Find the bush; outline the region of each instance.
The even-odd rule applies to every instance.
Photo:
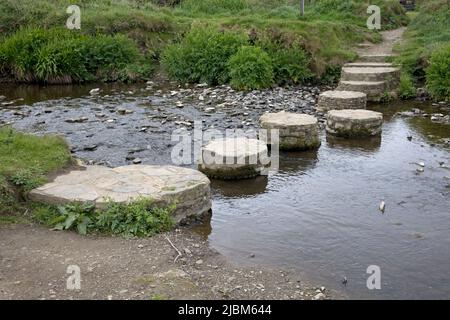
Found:
[[[407,74],[403,73],[402,74],[400,78],[399,89],[399,97],[403,99],[407,99],[412,98],[416,96],[416,89],[413,82],[411,77]]]
[[[180,43],[169,45],[164,52],[162,62],[168,74],[171,78],[181,82],[198,83],[205,82],[212,85],[219,84],[223,84],[229,82],[229,76],[227,66],[227,62],[232,55],[236,53],[239,48],[247,43],[247,37],[242,34],[231,32],[222,32],[212,27],[198,26],[194,26],[186,36]]]
[[[294,84],[303,83],[311,79],[312,73],[309,67],[310,59],[297,41],[292,44],[280,43],[263,37],[256,42],[256,44],[269,54],[272,62],[275,82],[280,85],[289,84]]]
[[[426,71],[426,82],[428,90],[433,98],[437,99],[441,99],[450,100],[450,44],[447,44],[440,49],[435,51],[432,55],[430,60],[430,64]]]
[[[59,28],[48,30],[40,28],[29,28],[20,30],[0,44],[0,67],[3,73],[9,74],[19,81],[33,82],[64,83],[99,80],[105,81],[128,80],[132,81],[145,76],[150,69],[149,64],[140,53],[135,42],[122,35],[108,36],[104,35],[92,36],[84,36],[75,31]],[[135,73],[128,72],[131,65]]]
[[[229,61],[229,67],[231,79],[231,86],[236,89],[241,90],[263,89],[272,85],[274,81],[274,75],[272,62],[268,54],[258,47],[246,46],[242,46],[236,54],[231,57]]]

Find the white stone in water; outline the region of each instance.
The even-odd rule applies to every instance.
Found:
[[[157,166],[131,165],[112,169],[100,166],[88,166],[80,170],[73,170],[66,174],[56,177],[54,181],[31,191],[29,195],[32,200],[52,204],[65,204],[73,202],[92,202],[100,209],[105,208],[108,201],[120,203],[128,203],[136,199],[143,197],[152,199],[157,206],[166,206],[176,202],[176,208],[173,214],[174,219],[177,223],[191,216],[200,216],[209,211],[211,207],[210,192],[210,181],[205,175],[198,171],[186,168],[171,166]]]
[[[348,138],[359,138],[379,135],[381,132],[383,119],[383,115],[381,113],[367,110],[357,109],[355,110],[332,110],[327,113],[327,118],[326,129],[327,133],[337,136]]]
[[[348,91],[340,91],[336,90],[334,91],[326,91],[320,94],[318,101],[317,111],[322,112],[326,112],[330,110],[355,109],[365,109],[367,102],[367,96],[364,92]]]
[[[278,129],[279,134],[279,141],[280,149],[285,150],[304,150],[316,148],[320,146],[320,141],[318,133],[318,120],[314,117],[310,115],[293,113],[283,111],[278,113],[266,113],[260,117],[260,122],[261,128],[267,130],[267,135],[261,135],[261,139],[265,141],[269,144],[271,143],[272,130]]]
[[[239,179],[255,177],[261,173],[268,161],[268,150],[266,144],[260,140],[241,137],[233,138],[217,139],[210,142],[202,148],[201,155],[201,161],[199,165],[199,170],[205,173],[207,176],[218,179]]]

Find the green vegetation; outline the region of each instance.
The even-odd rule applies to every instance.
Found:
[[[10,74],[15,80],[29,82],[64,83],[99,80],[106,81],[122,81],[137,80],[149,72],[149,65],[132,40],[121,35],[111,36],[104,35],[92,36],[86,36],[76,32],[65,29],[53,28],[47,30],[39,28],[26,28],[20,30],[0,44],[0,69],[3,73]]]
[[[268,54],[258,47],[242,46],[236,54],[231,57],[229,61],[229,65],[231,80],[231,85],[234,89],[243,90],[248,90],[266,88],[272,85],[274,77],[273,71],[272,62]]]
[[[402,72],[408,74],[411,78],[415,85],[427,84],[427,88],[435,99],[449,99],[448,91],[444,86],[448,87],[448,71],[450,68],[448,57],[448,45],[450,42],[450,3],[446,0],[419,0],[418,3],[418,12],[413,13],[411,21],[405,34],[405,40],[396,49],[400,55],[396,60],[402,67]],[[435,59],[430,59],[436,51]],[[445,57],[445,51],[447,51],[447,61]]]
[[[64,167],[71,162],[71,156],[68,146],[62,138],[57,136],[49,136],[41,137],[20,133],[10,128],[0,128],[0,214],[16,214],[20,207],[19,201],[23,194],[32,189],[46,182],[46,175]]]
[[[431,57],[429,66],[426,71],[426,81],[427,87],[432,97],[439,99],[439,97],[450,101],[450,44],[447,44],[434,52]]]
[[[403,99],[407,99],[412,98],[416,96],[416,89],[413,82],[411,78],[407,73],[403,73],[400,78],[399,89],[399,97]]]
[[[237,52],[239,48],[247,42],[246,35],[232,32],[223,33],[214,28],[202,26],[195,26],[180,43],[169,45],[164,53],[163,59],[163,63],[170,77],[182,82],[189,82],[193,83],[204,82],[211,84],[223,84],[229,81],[229,75],[227,67],[227,63],[230,57]]]
[[[154,205],[150,199],[142,198],[134,201],[128,204],[120,204],[109,201],[105,210],[97,210],[93,203],[78,203],[55,207],[53,206],[35,205],[34,211],[34,219],[41,223],[52,227],[56,230],[75,230],[80,234],[84,235],[90,232],[121,235],[125,237],[137,237],[151,236],[171,229],[174,224],[171,213],[176,207],[160,208]]]
[[[340,66],[345,62],[356,58],[353,49],[357,43],[367,40],[375,42],[380,40],[379,33],[367,30],[365,24],[367,16],[367,0],[344,0],[340,1],[318,0],[307,3],[305,16],[299,16],[299,4],[297,0],[127,0],[82,0],[77,3],[81,8],[81,31],[69,31],[73,36],[65,37],[39,48],[40,55],[36,55],[35,59],[40,62],[38,70],[25,60],[26,69],[15,68],[24,61],[5,60],[4,54],[0,54],[0,63],[3,67],[3,73],[24,81],[65,82],[95,79],[109,81],[139,79],[149,75],[151,60],[155,66],[161,59],[170,77],[179,81],[221,83],[229,82],[229,74],[225,71],[228,59],[223,59],[232,55],[243,45],[258,46],[269,54],[273,65],[275,82],[279,84],[307,82],[311,80],[328,82],[334,80]],[[68,17],[65,11],[68,5],[72,3],[68,0],[2,0],[0,4],[0,29],[6,37],[6,42],[16,32],[23,33],[20,29],[34,30],[62,28]],[[394,0],[374,0],[372,4],[381,5],[384,28],[394,28],[406,23],[407,18],[398,2]],[[90,51],[93,58],[99,56],[103,59],[104,50],[91,50],[91,46],[102,42],[115,43],[113,47],[118,49],[119,58],[127,58],[107,65],[99,65],[97,70],[91,70],[96,65],[80,58]],[[196,57],[207,57],[202,66],[193,63]],[[200,44],[211,44],[198,52]],[[140,51],[140,57],[136,56],[136,44]],[[208,34],[213,35],[211,39],[204,39]],[[203,34],[197,30],[204,27]]]

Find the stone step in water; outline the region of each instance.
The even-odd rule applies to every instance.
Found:
[[[381,113],[368,110],[359,109],[361,110],[332,110],[327,113],[326,129],[327,133],[336,136],[346,138],[362,138],[376,136],[381,134],[383,120],[383,116]]]
[[[278,130],[279,134],[279,146],[280,150],[298,150],[298,151],[318,148],[320,145],[318,121],[316,118],[310,115],[285,112],[283,111],[278,113],[266,113],[260,117],[260,122],[261,128],[267,130],[267,135],[259,138],[263,140],[268,144],[271,143],[270,138],[272,134],[272,130]]]
[[[397,87],[400,79],[400,69],[391,67],[370,68],[348,67],[342,68],[341,79],[343,81],[362,81],[375,82],[386,81],[388,89]]]
[[[393,65],[392,63],[380,62],[354,62],[352,63],[348,63],[343,66],[346,67],[369,67],[374,68],[389,67],[393,67]]]
[[[320,94],[318,100],[317,111],[322,112],[326,112],[330,110],[353,109],[365,109],[367,102],[367,97],[366,93],[362,92],[355,91],[337,90],[332,91],[326,91]]]
[[[395,56],[391,54],[377,54],[373,55],[361,55],[358,59],[362,62],[380,62],[378,63],[386,62],[393,57]]]
[[[199,165],[199,170],[206,174],[210,178],[225,180],[245,179],[255,177],[261,174],[265,166],[269,164],[268,149],[266,143],[259,140],[242,137],[236,138],[227,138],[214,140],[202,147],[201,154],[201,161]]]
[[[151,198],[157,206],[166,206],[176,202],[176,208],[172,215],[177,224],[187,218],[201,216],[211,210],[210,181],[205,175],[198,171],[186,168],[171,166],[153,166],[135,165],[115,168],[114,169],[100,166],[88,166],[78,170],[73,170],[66,174],[56,177],[54,181],[31,191],[29,195],[31,200],[51,204],[65,204],[73,202],[92,202],[100,209],[105,208],[108,202],[127,203],[140,197]]]
[[[368,81],[340,81],[338,86],[336,90],[347,91],[353,91],[362,92],[367,95],[367,101],[376,102],[381,100],[386,91],[387,86],[385,81],[370,82]]]

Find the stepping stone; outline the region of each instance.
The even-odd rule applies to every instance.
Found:
[[[31,191],[29,195],[31,200],[45,203],[58,205],[76,202],[93,202],[97,208],[102,209],[106,207],[109,200],[118,203],[127,203],[140,197],[151,198],[157,206],[166,206],[176,202],[176,208],[172,215],[177,224],[189,217],[201,216],[209,211],[211,207],[210,192],[210,181],[205,175],[198,171],[190,169],[172,166],[155,166],[131,165],[112,169],[100,166],[88,166],[80,170],[73,170],[66,174],[56,177],[54,181]]]
[[[397,86],[400,78],[400,71],[398,68],[388,67],[381,67],[377,68],[371,67],[364,68],[354,67],[342,67],[342,72],[341,81],[363,81],[376,82],[385,81],[392,88]]]
[[[377,82],[369,81],[340,81],[338,86],[336,90],[345,91],[353,91],[362,92],[367,95],[367,101],[376,102],[381,101],[387,89],[386,81],[375,81]]]
[[[223,180],[242,179],[251,178],[260,175],[265,165],[269,165],[268,149],[265,142],[256,139],[242,138],[227,138],[223,139],[217,139],[210,142],[202,148],[202,154],[201,161],[199,165],[199,170],[206,174],[208,177]]]
[[[279,146],[280,150],[305,150],[318,148],[320,145],[318,121],[316,118],[310,115],[302,114],[290,113],[282,111],[278,113],[266,113],[260,117],[260,122],[261,128],[267,130],[267,136],[261,137],[270,145],[271,130],[275,129],[279,129]]]
[[[346,67],[362,67],[360,68],[368,67],[372,68],[389,67],[393,67],[393,64],[391,63],[379,62],[355,62],[353,63],[347,63],[343,66]]]
[[[330,110],[353,109],[366,109],[367,99],[366,93],[354,91],[336,91],[325,91],[319,95],[317,110],[321,112],[326,112]]]
[[[376,55],[361,55],[359,58],[360,61],[365,62],[385,62],[389,59],[395,56],[391,54],[378,54]]]
[[[382,113],[361,109],[355,110],[332,110],[327,113],[326,132],[332,135],[347,138],[361,138],[381,135],[383,117]]]

